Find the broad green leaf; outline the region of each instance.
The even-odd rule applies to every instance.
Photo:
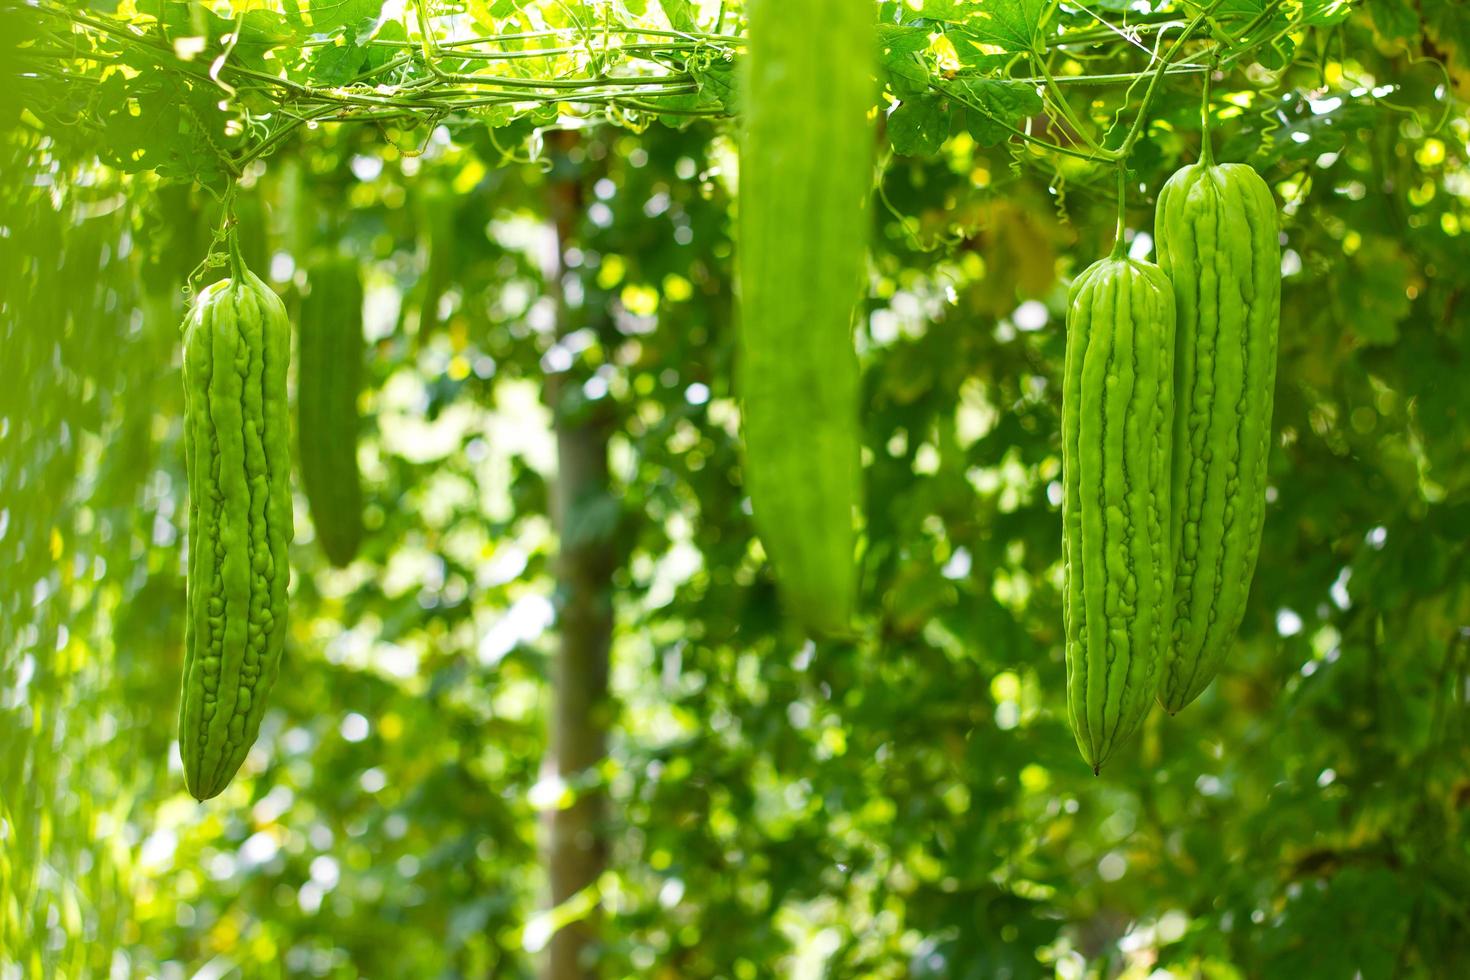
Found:
[[[929,45],[928,32],[922,28],[890,25],[879,25],[880,69],[887,75],[889,87],[895,95],[902,99],[925,92],[930,88],[930,73],[923,56]]]
[[[936,95],[927,95],[905,101],[888,116],[888,137],[895,151],[907,155],[925,155],[937,152],[949,134],[950,107],[946,101]]]
[[[1369,13],[1380,36],[1387,40],[1410,40],[1420,33],[1420,19],[1412,8],[1399,4],[1382,3],[1369,5]]]
[[[972,15],[976,5],[965,0],[924,0],[919,12],[920,16],[926,20],[942,22],[962,22]]]
[[[383,0],[312,0],[310,7],[312,28],[315,33],[328,33],[345,28],[349,34],[360,34],[371,30],[382,12]]]
[[[391,41],[408,41],[406,26],[402,21],[397,19],[388,19],[381,24],[373,36],[376,40]],[[375,67],[389,61],[400,52],[392,47],[378,45],[366,47],[366,59],[368,66]]]
[[[1028,52],[1034,49],[1038,38],[1040,21],[1048,5],[1048,0],[989,0],[973,8],[975,12],[959,29],[981,43],[999,46],[1009,52]]]
[[[1305,0],[1303,7],[1304,23],[1320,26],[1333,26],[1346,20],[1353,12],[1352,0]]]
[[[951,83],[951,87],[962,93],[967,101],[988,115],[1017,126],[1026,118],[1039,113],[1043,110],[1044,104],[1041,96],[1034,86],[979,78],[965,78]]]
[[[699,87],[700,104],[721,108],[738,114],[740,102],[740,88],[736,63],[715,53],[711,56],[691,59],[689,69]]]
[[[696,6],[692,0],[659,0],[660,5],[669,23],[675,30],[696,31],[699,27]]]
[[[963,94],[966,129],[983,146],[997,145],[1010,139],[1014,129],[1023,129],[1027,118],[1043,111],[1043,101],[1033,87],[981,79],[966,79],[955,82],[953,87]]]
[[[287,22],[296,33],[304,33],[306,25],[303,19],[300,0],[283,0],[282,5],[283,14]]]
[[[366,50],[350,40],[346,40],[341,43],[324,45],[312,49],[313,53],[310,63],[313,81],[318,84],[327,85],[339,85],[344,84],[362,71],[365,63]]]

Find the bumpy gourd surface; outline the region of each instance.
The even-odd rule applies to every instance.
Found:
[[[859,500],[858,366],[853,345],[853,317],[864,277],[873,136],[867,114],[873,100],[874,10],[871,4],[841,0],[751,0],[749,16],[745,130],[741,147],[738,268],[741,294],[739,379],[745,449],[744,476],[758,529],[787,606],[810,630],[839,631],[848,625],[856,594],[853,511]]]
[[[310,292],[303,301],[298,331],[297,401],[299,458],[302,483],[320,545],[331,563],[343,567],[354,559],[363,534],[361,486],[357,454],[359,423],[358,407],[364,352],[362,325],[363,292],[359,267],[352,257],[336,256],[315,263],[308,273]]]
[[[286,382],[290,338],[285,306],[259,278],[246,271],[242,281],[222,280],[202,291],[186,321],[184,342],[185,414],[184,436],[189,486],[189,519],[186,646],[179,737],[187,787],[201,801],[220,793],[238,769],[256,737],[268,694],[278,672],[286,627],[287,547],[294,533],[289,486],[289,427]]]
[[[1280,308],[1280,253],[1275,202],[1266,184],[1249,166],[1196,164],[1174,173],[1157,200],[1156,236],[1160,263],[1173,285],[1178,315],[1175,369],[1176,410],[1174,435],[1172,543],[1175,569],[1173,638],[1159,700],[1173,714],[1196,698],[1216,674],[1243,617],[1261,539]]]
[[[1063,552],[1065,567],[1064,613],[1069,718],[1082,755],[1096,771],[1135,730],[1152,704],[1169,631],[1171,580],[1168,539],[1174,332],[1173,295],[1164,274],[1152,264],[1110,257],[1093,264],[1074,282],[1069,299],[1063,391]]]

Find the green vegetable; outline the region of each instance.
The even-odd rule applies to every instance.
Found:
[[[1171,286],[1157,266],[1116,255],[1090,265],[1070,289],[1063,388],[1063,554],[1065,566],[1064,614],[1069,719],[1083,758],[1097,771],[1138,726],[1152,704],[1169,631],[1171,580],[1168,539],[1173,378],[1174,312]]]
[[[356,555],[363,533],[361,488],[357,454],[359,419],[357,404],[361,386],[364,345],[362,326],[363,290],[358,262],[348,255],[334,255],[315,262],[308,271],[310,290],[302,303],[298,334],[297,398],[299,457],[302,484],[320,545],[330,561],[339,567],[348,565]]]
[[[451,187],[439,178],[428,178],[416,198],[418,218],[424,255],[424,264],[417,290],[419,311],[417,343],[421,345],[441,326],[440,311],[443,296],[454,279],[454,224],[457,201]]]
[[[864,281],[868,219],[865,210],[872,179],[873,130],[867,116],[874,97],[875,11],[871,4],[832,0],[753,0],[749,5],[749,45],[745,79],[745,128],[741,147],[738,273],[741,293],[739,382],[745,450],[744,475],[757,527],[787,607],[811,631],[839,632],[847,627],[856,600],[853,512],[859,501],[859,370],[853,344],[853,315]]]
[[[1160,691],[1160,701],[1173,714],[1196,698],[1216,674],[1241,622],[1261,540],[1280,309],[1280,248],[1277,236],[1277,210],[1268,185],[1246,164],[1216,165],[1206,160],[1175,172],[1158,198],[1156,232],[1160,264],[1172,282],[1178,314],[1175,378],[1177,405],[1174,430],[1172,542],[1175,568],[1173,641]]]
[[[198,297],[184,325],[185,447],[189,486],[189,516],[186,647],[179,737],[187,787],[200,801],[218,795],[236,773],[257,735],[268,693],[278,673],[286,628],[287,547],[293,535],[286,381],[290,338],[285,307],[268,286],[237,263],[237,276],[210,285]]]

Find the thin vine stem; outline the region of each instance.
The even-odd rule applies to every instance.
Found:
[[[1127,165],[1126,160],[1119,160],[1117,164],[1117,218],[1114,244],[1111,253],[1111,259],[1122,259],[1125,255],[1127,180]]]
[[[1268,0],[1261,10],[1239,33],[1239,37],[1248,38],[1251,33],[1268,22],[1274,17],[1285,0]],[[1222,58],[1221,64],[1226,65],[1236,60],[1262,43],[1270,43],[1264,39],[1248,44],[1237,47]],[[1293,29],[1296,25],[1292,23],[1287,26]]]
[[[242,23],[237,17],[233,36],[211,63],[183,62],[163,34],[43,1],[35,9],[72,26],[97,32],[153,59],[163,68],[218,87],[226,93],[257,93],[274,100],[287,123],[264,125],[231,154],[232,173],[275,150],[305,123],[425,119],[432,123],[456,113],[501,106],[567,105],[592,110],[717,118],[733,115],[728,105],[687,105],[687,97],[702,89],[682,54],[706,50],[727,58],[747,42],[739,35],[647,28],[615,23],[606,9],[596,26],[557,28],[501,35],[438,39],[428,0],[411,0],[419,37],[408,39],[370,39],[363,44],[399,52],[341,84],[328,86],[298,81],[254,68],[231,56]],[[1213,19],[1223,0],[1214,0],[1183,21],[1177,11],[1133,17],[1131,23],[1068,31],[1037,37],[1032,51],[1015,53],[1004,70],[982,73],[965,71],[931,79],[930,88],[983,115],[1002,131],[1043,151],[1102,164],[1125,161],[1145,131],[1165,75],[1207,74],[1280,36],[1275,24],[1284,0],[1271,0],[1231,37]],[[963,80],[977,76],[988,84],[1039,86],[1074,135],[1059,143],[997,115],[964,90]],[[1116,84],[1147,82],[1136,113],[1119,147],[1109,149],[1064,96],[1063,86]],[[1134,37],[1158,34],[1149,66],[1141,72],[1057,75],[1045,51],[1119,37]],[[446,71],[446,63],[489,63],[579,55],[592,57],[594,70],[580,77],[535,78],[480,71]],[[1180,54],[1205,22],[1217,38],[1194,57],[1209,64],[1184,63]],[[652,65],[650,73],[610,75],[600,68],[608,59],[627,59]],[[1039,33],[1044,35],[1060,5],[1050,0],[1039,19]],[[1012,68],[1028,58],[1039,72],[1028,77],[1009,76]],[[75,58],[100,62],[109,56],[103,51],[77,50]],[[539,42],[552,46],[505,51],[506,44]],[[317,38],[301,42],[305,48],[334,43],[337,39]],[[1202,110],[1208,148],[1208,94]],[[1286,31],[1299,25],[1296,17],[1287,19]],[[1179,31],[1167,45],[1168,32]],[[1087,60],[1080,52],[1067,57]]]
[[[244,280],[245,266],[240,247],[237,222],[232,212],[229,219],[226,235],[230,276],[231,284],[242,284]]]
[[[1142,134],[1154,101],[1160,89],[1160,83],[1168,66],[1199,25],[1224,1],[1214,0],[1211,4],[1190,20],[1165,54],[1161,57],[1158,68],[1153,73],[1145,92],[1142,103],[1132,126],[1123,143],[1117,150],[1117,156],[1125,160]]]
[[[1133,36],[1154,32],[1179,23],[1178,15],[1172,12],[1148,15],[1152,20],[1142,20],[1129,25],[1100,27],[1061,32],[1051,38],[1044,39],[1045,47],[1052,48],[1070,46],[1076,44],[1093,44],[1102,41],[1129,39]]]
[[[998,118],[983,105],[969,98],[962,92],[936,81],[932,87],[958,102],[980,113],[993,123],[999,126],[1012,135],[1048,151],[1095,162],[1105,162],[1108,158],[1048,141],[1030,134]]]
[[[1200,113],[1201,117],[1202,148],[1201,153],[1201,161],[1206,167],[1213,164],[1213,151],[1211,129],[1210,97],[1213,68],[1205,74],[1203,81]]]
[[[1063,118],[1090,149],[1095,152],[1100,152],[1104,149],[1091,136],[1072,108],[1068,99],[1060,89],[1047,63],[1047,58],[1038,54],[1033,56],[1033,60],[1042,73],[1046,89],[1062,114]]]
[[[1150,72],[1122,72],[1114,73],[1072,75],[1053,75],[1051,81],[1058,86],[1073,85],[1104,84],[1138,81],[1149,76]],[[989,83],[1000,85],[1038,86],[1046,84],[1048,79],[1043,76],[994,78],[977,71],[962,71],[955,74],[955,78],[983,78]],[[1166,70],[1165,75],[1183,75],[1196,74],[1206,70],[1205,66],[1190,64],[1172,65]]]
[[[744,36],[704,32],[663,30],[624,25],[611,25],[605,29],[608,33],[624,36],[669,38],[675,43],[692,45],[710,43],[744,46],[747,40]],[[438,46],[443,50],[485,44],[499,44],[543,40],[556,40],[582,33],[579,28],[552,28],[546,30],[495,35],[480,35],[441,42]],[[390,39],[373,39],[364,43],[369,46],[412,48],[419,47],[415,42]],[[333,46],[336,42],[336,38],[315,38],[302,41],[300,47]]]

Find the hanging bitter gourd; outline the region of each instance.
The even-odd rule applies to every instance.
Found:
[[[1171,576],[1168,543],[1174,328],[1173,295],[1159,267],[1115,254],[1088,267],[1070,289],[1063,388],[1063,528],[1065,645],[1069,720],[1083,757],[1096,771],[1138,726],[1152,705],[1169,631]]]
[[[1180,169],[1167,181],[1157,201],[1156,235],[1160,264],[1173,285],[1177,310],[1172,540],[1175,582],[1172,643],[1158,697],[1169,712],[1175,713],[1196,698],[1216,674],[1242,620],[1262,534],[1280,308],[1280,255],[1276,207],[1268,185],[1246,164],[1215,165],[1209,158],[1208,145],[1202,162]]]
[[[286,629],[287,547],[294,533],[290,494],[289,425],[286,384],[290,342],[287,314],[281,301],[264,282],[244,268],[235,251],[233,276],[203,290],[191,309],[184,328],[185,419],[184,438],[189,488],[187,614],[179,741],[188,790],[201,801],[216,795],[229,783],[256,738],[268,694],[278,673]]]
[[[358,405],[365,348],[362,325],[363,289],[359,265],[351,256],[336,254],[313,261],[308,271],[309,292],[303,300],[298,328],[297,397],[299,462],[303,488],[321,548],[333,565],[346,566],[354,559],[363,534],[362,499],[357,452],[359,425]]]
[[[416,343],[423,346],[442,324],[440,312],[444,296],[453,281],[454,272],[455,214],[459,203],[450,185],[440,178],[433,177],[426,179],[416,197],[417,211],[424,254],[424,263],[417,289],[418,323]]]
[[[868,113],[874,101],[875,11],[871,4],[841,0],[751,0],[745,86],[746,119],[741,147],[737,261],[740,288],[739,383],[745,452],[743,473],[756,524],[787,609],[811,631],[840,632],[848,626],[856,596],[854,512],[860,497],[859,369],[853,343],[853,316],[864,279],[873,135]]]

